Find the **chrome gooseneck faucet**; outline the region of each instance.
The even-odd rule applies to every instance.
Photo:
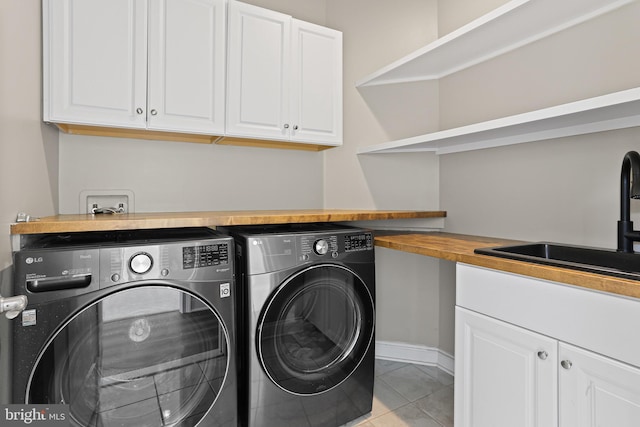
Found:
[[[620,219],[618,222],[618,251],[632,253],[634,252],[633,245],[633,241],[640,241],[640,231],[633,230],[633,223],[630,219],[630,198],[640,199],[640,154],[635,151],[629,151],[624,157],[621,172],[621,182]]]

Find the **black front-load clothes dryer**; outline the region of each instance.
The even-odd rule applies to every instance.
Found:
[[[250,427],[337,427],[371,411],[374,377],[375,274],[373,238],[371,231],[332,224],[301,224],[297,225],[254,227],[229,227],[222,230],[236,239],[236,262],[238,271],[241,315],[239,332],[241,348],[240,391],[240,418],[242,425]]]
[[[12,348],[13,363],[12,404],[69,404],[69,425],[85,427],[118,426],[218,426],[235,427],[237,423],[237,392],[233,240],[207,228],[159,230],[79,233],[37,236],[27,239],[25,246],[14,253],[14,294],[28,296],[28,307],[13,321]]]

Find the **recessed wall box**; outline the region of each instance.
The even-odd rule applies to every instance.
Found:
[[[80,192],[79,209],[79,213],[130,213],[135,212],[134,197],[133,191],[129,190],[84,190]]]

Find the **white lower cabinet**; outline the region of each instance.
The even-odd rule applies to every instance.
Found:
[[[557,427],[557,344],[555,340],[509,324],[457,307],[456,312],[455,425],[469,427],[489,426],[494,427]]]
[[[636,330],[640,317],[640,301],[512,274],[459,264],[457,270],[455,391],[455,427],[637,427],[640,423],[640,342]]]
[[[561,361],[561,367],[559,371],[560,383],[559,391],[560,401],[560,427],[637,427],[640,423],[640,369],[564,343],[559,344],[559,357]],[[621,339],[634,339],[634,337],[621,337]]]

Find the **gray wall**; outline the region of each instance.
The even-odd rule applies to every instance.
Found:
[[[616,224],[619,214],[619,183],[622,158],[628,150],[640,150],[640,129],[628,129],[441,156],[440,161],[440,206],[448,212],[446,231],[529,240],[544,240],[609,247],[616,246]],[[440,85],[440,120],[442,129],[537,109],[640,86],[640,60],[637,43],[640,38],[640,3],[635,2],[618,10],[441,80]],[[634,217],[640,211],[633,201]],[[450,27],[444,20],[441,26]]]
[[[469,0],[438,0],[438,36],[441,37],[461,27],[479,17],[494,10],[507,2],[507,0],[479,0],[475,1]]]
[[[622,130],[439,156],[440,207],[448,212],[444,231],[536,241],[551,241],[608,247],[616,246],[616,223],[619,213],[619,182],[621,161],[627,150],[640,150],[640,129]],[[640,3],[636,2],[619,10],[440,80],[439,127],[444,129],[520,113],[640,86],[640,60],[637,43],[640,38]],[[441,37],[507,1],[501,0],[441,0],[439,4],[439,27]],[[453,305],[442,300],[440,310],[441,314],[440,349],[453,348],[453,323],[443,319],[453,319]],[[440,290],[454,289],[455,278],[450,263],[441,260]],[[632,202],[632,215],[638,222],[639,202]]]
[[[438,125],[437,84],[381,87],[359,92],[355,87],[355,81],[391,61],[434,39],[437,34],[437,1],[407,0],[396,2],[354,0],[300,1],[284,0],[253,0],[248,2],[343,31],[344,37],[344,145],[321,153],[166,142],[60,135],[60,208],[62,213],[77,213],[80,209],[79,193],[84,190],[127,189],[134,193],[136,210],[141,212],[198,210],[327,208],[438,209],[438,158],[431,154],[381,156],[356,156],[358,146],[429,131]],[[437,266],[434,275],[425,281],[424,256],[404,260],[392,251],[377,251],[380,275],[377,285],[382,298],[378,300],[378,339],[438,347],[439,293]],[[403,277],[401,285],[394,276],[407,267],[407,261],[418,274]],[[407,333],[408,321],[422,326],[418,331]]]
[[[354,81],[435,38],[437,33],[437,1],[407,0],[394,4],[361,0],[338,1],[249,0],[254,4],[289,14],[295,17],[344,31],[344,146],[319,153],[164,142],[90,137],[60,134],[60,213],[77,213],[80,209],[79,192],[89,190],[125,189],[134,192],[136,211],[174,211],[178,210],[332,208],[438,209],[438,162],[435,156],[427,154],[380,157],[355,155],[358,146],[425,132],[438,126],[437,97],[432,96],[433,85],[415,85],[404,88],[378,88],[360,93],[354,86]],[[222,185],[214,185],[215,178],[223,181]]]
[[[297,209],[322,207],[322,181],[323,163],[321,153],[286,150],[276,150],[203,144],[93,137],[60,134],[60,213],[78,213],[80,209],[80,191],[125,189],[133,192],[136,212],[262,209]]]
[[[40,1],[36,0],[0,2],[0,104],[0,295],[8,295],[11,290],[11,250],[9,234],[10,226],[15,220],[17,212],[23,211],[35,216],[51,215],[56,211],[57,197],[57,133],[41,125],[40,62]],[[0,403],[7,403],[9,399],[10,369],[8,356],[10,322],[1,314],[0,319]]]
[[[319,153],[63,135],[40,123],[40,0],[2,2],[0,6],[0,48],[5,66],[0,68],[0,174],[0,270],[10,265],[9,226],[19,210],[38,216],[79,211],[80,190],[131,189],[135,194],[137,211],[170,211],[219,209],[318,208],[447,209],[447,231],[535,240],[555,240],[613,247],[617,216],[619,165],[626,150],[640,148],[640,130],[633,129],[435,157],[431,154],[355,155],[358,147],[566,102],[639,85],[640,67],[636,43],[640,38],[638,2],[595,21],[433,83],[384,86],[357,90],[353,82],[505,2],[500,0],[403,0],[399,2],[360,0],[253,0],[249,2],[344,31],[345,146]],[[387,250],[377,250],[379,272],[378,339],[437,347],[453,352],[453,264]]]
[[[57,133],[41,124],[41,25],[39,0],[0,2],[0,131],[0,271],[11,264],[9,225],[15,221],[18,211],[26,212],[33,216],[51,215],[56,211],[57,199]]]
[[[374,143],[435,129],[438,122],[437,98],[430,95],[438,86],[381,88],[367,91],[355,90],[354,81],[436,37],[436,1],[404,0],[400,3],[328,0],[252,0],[248,2],[293,15],[297,18],[344,30],[345,143],[343,147],[319,153],[65,135],[41,123],[41,69],[40,0],[28,0],[20,2],[1,2],[0,45],[4,63],[12,67],[1,67],[0,132],[1,149],[0,212],[3,226],[0,232],[0,268],[10,268],[9,225],[19,210],[37,216],[80,212],[79,194],[84,190],[126,189],[134,192],[137,211],[174,211],[220,209],[355,208],[438,209],[438,160],[434,155],[358,156],[354,153],[360,144]],[[382,305],[378,311],[382,339],[396,340],[395,334],[412,319]],[[402,284],[408,290],[395,303],[421,315],[412,293],[422,292],[420,279]],[[383,267],[395,272],[394,261],[381,254],[379,258]],[[397,281],[378,282],[383,292],[392,293]],[[437,334],[415,339],[419,343],[437,343]],[[432,317],[437,318],[437,303],[433,303]],[[427,290],[437,297],[438,291],[428,285]],[[398,340],[415,340],[411,337],[398,336]],[[424,318],[416,318],[417,324],[425,324]]]
[[[358,147],[424,133],[438,128],[438,83],[400,84],[357,89],[354,82],[437,38],[437,2],[420,0],[384,1],[354,0],[328,0],[327,24],[344,32],[344,146],[325,152],[325,207],[439,210],[439,175],[438,158],[431,153],[380,155],[356,155]],[[441,319],[440,300],[447,293],[440,290],[438,260],[381,248],[376,248],[377,278],[377,321],[376,340],[381,341],[439,348],[441,321],[450,322],[446,315]],[[454,352],[452,345],[442,349],[450,353]]]
[[[135,210],[139,212],[257,209],[298,209],[323,207],[323,153],[286,150],[275,150],[202,144],[92,137],[60,134],[60,213],[78,213],[81,209],[80,192],[94,190],[128,190],[134,192]],[[319,24],[325,24],[325,1],[301,0],[251,0],[247,2],[269,8]]]
[[[356,89],[355,82],[389,63],[437,38],[437,4],[435,0],[403,0],[399,2],[356,0],[328,0],[328,25],[344,32],[344,146],[325,152],[325,207],[351,207],[387,209],[438,209],[438,159],[430,153],[381,156],[356,154],[359,147],[427,132],[438,126],[438,109],[437,84],[426,84],[379,86]]]

